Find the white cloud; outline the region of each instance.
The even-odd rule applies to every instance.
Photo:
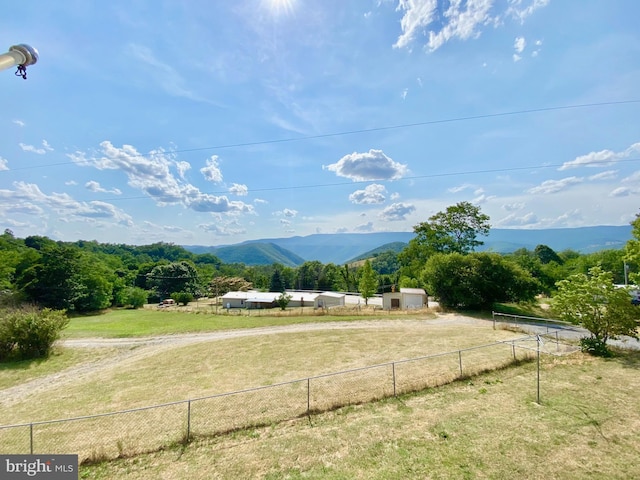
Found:
[[[619,187],[615,189],[608,195],[611,197],[626,197],[637,193],[639,192],[628,187]]]
[[[291,218],[296,217],[298,213],[298,211],[291,209],[286,208],[281,212],[283,216]]]
[[[15,124],[21,127],[25,127],[26,125],[26,123],[25,122],[21,120],[16,119],[12,121]]]
[[[242,184],[233,183],[231,187],[229,188],[229,192],[238,196],[247,196],[248,194],[248,188],[246,185]]]
[[[525,6],[526,2],[522,0],[510,0],[511,5],[507,10],[506,15],[519,19],[521,23],[528,17],[534,13],[535,11],[548,5],[550,0],[533,0]]]
[[[9,170],[8,163],[8,161],[2,157],[0,155],[0,171],[2,171]]]
[[[175,164],[178,171],[179,175],[182,179],[185,179],[186,172],[191,169],[191,165],[189,162],[183,161],[179,161],[175,163]]]
[[[518,215],[514,213],[510,214],[503,218],[495,221],[494,225],[499,228],[503,227],[522,226],[530,226],[534,225],[538,223],[538,217],[534,213],[530,212],[523,215]]]
[[[592,181],[601,180],[608,180],[615,179],[617,176],[618,171],[614,170],[608,170],[588,177],[588,179]]]
[[[401,20],[401,29],[403,33],[399,36],[393,48],[399,48],[408,47],[413,41],[419,32],[427,27],[435,20],[436,16],[437,0],[399,0],[396,11],[405,11]]]
[[[400,24],[402,32],[393,46],[395,48],[410,48],[413,43],[428,32],[426,46],[432,52],[436,50],[452,39],[466,40],[480,36],[482,28],[488,25],[496,26],[504,23],[504,18],[512,18],[522,22],[537,10],[547,5],[550,0],[534,0],[527,2],[520,0],[509,0],[509,7],[502,12],[496,11],[492,13],[495,0],[452,0],[445,3],[446,7],[439,4],[438,0],[399,0],[396,10],[403,14]]]
[[[563,179],[559,180],[550,180],[544,181],[541,185],[532,188],[528,190],[528,193],[535,194],[547,194],[556,193],[563,190],[572,185],[574,185],[582,182],[584,180],[578,177],[572,176],[574,177],[567,177]]]
[[[380,150],[372,149],[365,153],[359,153],[355,152],[344,156],[337,163],[322,167],[335,173],[339,176],[351,179],[355,181],[384,180],[394,180],[402,178],[408,171],[407,166],[394,161],[386,155]]]
[[[403,100],[405,100],[408,94],[408,88],[404,88],[401,94],[402,101]]]
[[[223,223],[213,223],[201,224],[197,227],[208,233],[212,233],[216,235],[223,236],[228,236],[242,234],[246,233],[246,229],[242,227],[236,222],[230,222],[225,224]]]
[[[19,143],[20,148],[24,151],[35,153],[41,155],[42,155],[46,154],[46,150],[43,148],[39,148],[32,145],[25,144],[23,143]]]
[[[596,152],[591,152],[585,155],[576,157],[573,161],[565,162],[558,170],[564,170],[581,167],[602,167],[611,165],[621,160],[640,154],[640,142],[639,142],[632,145],[623,151],[619,152],[615,152],[607,149]]]
[[[113,205],[105,202],[94,201],[90,202],[80,202],[75,200],[67,194],[53,193],[49,195],[43,193],[37,185],[22,182],[14,182],[15,190],[0,190],[0,198],[9,198],[14,202],[24,202],[18,207],[23,209],[23,213],[42,213],[44,208],[49,208],[66,220],[84,218],[99,219],[111,219],[122,225],[131,226],[133,222],[130,216]],[[14,208],[18,208],[17,204]]]
[[[77,182],[73,180],[70,180],[65,182],[65,185],[70,186],[75,186],[79,184]]]
[[[386,190],[384,186],[379,184],[372,184],[367,186],[364,190],[358,190],[349,195],[349,199],[352,203],[357,204],[379,204],[384,202],[386,198],[385,197]]]
[[[42,142],[43,148],[47,151],[54,151],[54,150],[47,141],[48,140],[43,140]]]
[[[521,60],[522,58],[521,56],[517,54],[513,54],[512,58],[514,62],[517,62]]]
[[[526,206],[524,205],[526,204],[517,202],[515,203],[501,205],[503,206],[501,208],[507,211],[516,211],[521,210]]]
[[[92,166],[100,170],[118,170],[124,172],[127,176],[129,185],[144,192],[156,201],[159,206],[181,203],[185,207],[198,212],[225,213],[232,214],[247,213],[251,214],[255,213],[253,206],[239,201],[231,201],[225,196],[215,196],[201,192],[197,187],[179,179],[171,170],[181,168],[175,162],[173,154],[162,149],[153,150],[148,154],[142,156],[132,145],[124,145],[120,148],[114,146],[108,141],[104,141],[100,144],[101,152],[97,156],[89,157],[83,151],[67,155],[77,164],[83,166]],[[207,166],[200,170],[206,178],[214,180],[223,178],[217,164],[217,156],[212,156],[207,162]]]
[[[119,189],[115,188],[110,190],[102,187],[99,182],[95,181],[88,181],[85,185],[86,188],[93,192],[109,193],[113,193],[114,194],[119,195],[122,193]]]
[[[367,222],[367,223],[359,225],[354,228],[354,231],[357,232],[364,233],[373,232],[374,230],[373,222]]]
[[[458,193],[470,188],[473,188],[472,185],[468,184],[462,184],[464,185],[455,186],[448,189],[447,190],[448,192],[453,193]]]
[[[516,37],[515,41],[514,42],[514,46],[515,52],[519,54],[523,52],[526,46],[526,41],[524,37]]]
[[[207,166],[200,169],[200,171],[203,175],[206,180],[216,183],[222,182],[222,173],[219,167],[218,162],[218,155],[214,155],[205,161]]]
[[[400,202],[402,203],[395,203],[384,209],[379,215],[380,218],[385,221],[401,221],[406,219],[406,216],[410,214],[416,210],[416,207],[414,205]]]

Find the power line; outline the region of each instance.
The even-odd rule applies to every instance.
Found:
[[[409,128],[416,127],[494,118],[576,109],[623,105],[638,104],[640,100],[625,100],[621,101],[613,101],[546,107],[468,116],[463,116],[410,123],[343,131],[280,139],[274,139],[225,144],[167,151],[166,154],[174,154],[226,149],[275,144],[288,143],[368,133]],[[70,165],[77,162],[62,162],[51,164],[13,168],[5,171],[14,171]],[[158,151],[144,154],[128,155],[132,158],[142,158],[157,155]]]
[[[404,177],[394,181],[405,181],[468,175],[477,175],[495,173],[502,173],[518,171],[555,168],[563,166],[566,162],[561,163],[533,165],[477,170],[470,170],[455,172],[446,172],[412,176]],[[377,181],[387,181],[384,179],[371,179],[373,180],[351,181],[317,184],[299,185],[276,187],[269,187],[247,190],[252,193],[307,189],[366,184]],[[108,198],[99,200],[102,202],[112,202],[155,198],[148,195],[139,195],[141,196],[118,197]],[[607,163],[614,163],[613,161],[594,160],[594,161],[580,164],[579,167],[600,166]],[[640,162],[640,157],[628,159],[616,160],[615,164]],[[76,200],[72,200],[65,202],[57,199],[56,204],[59,205],[81,203],[81,201]],[[228,194],[228,191],[209,191],[202,194],[215,195],[219,195]],[[167,202],[171,200],[178,204],[182,197],[177,197],[170,199],[159,199]],[[2,207],[12,206],[16,207],[16,203],[6,204],[0,203]]]

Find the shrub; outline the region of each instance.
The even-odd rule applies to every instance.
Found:
[[[61,331],[67,326],[69,321],[64,311],[58,310],[29,308],[23,309],[4,310],[0,314],[0,359],[5,360],[17,355],[21,359],[28,359],[48,356],[54,343],[60,336]]]
[[[194,300],[194,296],[190,293],[186,292],[177,292],[171,294],[171,298],[178,304],[186,305]]]
[[[581,337],[580,342],[582,352],[588,353],[595,356],[607,357],[611,357],[611,352],[608,348],[606,343],[595,337],[592,336],[588,337]]]

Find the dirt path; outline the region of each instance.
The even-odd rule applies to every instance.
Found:
[[[310,323],[281,326],[273,326],[192,334],[179,334],[163,336],[128,338],[91,338],[62,340],[59,345],[69,348],[99,349],[104,348],[116,349],[116,353],[100,360],[86,362],[46,376],[40,377],[12,387],[0,390],[0,407],[6,407],[22,401],[31,395],[64,385],[81,383],[88,377],[98,373],[122,367],[168,349],[205,342],[221,341],[230,339],[288,333],[299,333],[330,330],[379,329],[402,326],[414,325],[423,327],[427,325],[487,325],[487,321],[455,315],[442,315],[434,319],[426,320],[368,320],[353,322],[338,322]]]

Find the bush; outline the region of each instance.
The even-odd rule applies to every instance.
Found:
[[[186,305],[194,300],[194,296],[190,293],[186,292],[177,292],[171,294],[171,298],[178,304]]]
[[[595,356],[605,357],[609,357],[612,355],[605,342],[595,337],[581,337],[580,342],[582,352],[588,353]]]
[[[54,343],[60,336],[61,331],[67,326],[69,321],[64,311],[58,310],[29,308],[31,309],[24,309],[5,310],[0,313],[0,360],[7,360],[15,356],[21,359],[28,359],[44,357],[48,356]]]

